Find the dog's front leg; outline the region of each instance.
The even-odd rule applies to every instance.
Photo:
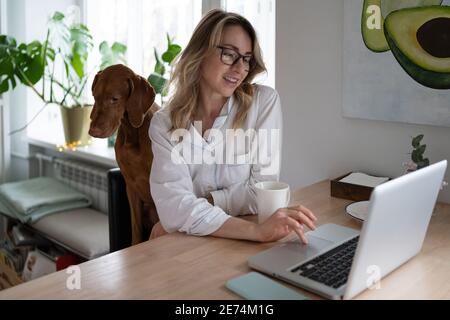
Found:
[[[132,241],[132,245],[138,244],[142,242],[143,232],[143,225],[142,216],[143,206],[142,202],[136,193],[127,186],[127,194],[129,202],[131,214],[131,221]]]

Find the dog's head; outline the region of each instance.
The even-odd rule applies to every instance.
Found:
[[[122,118],[127,118],[131,125],[135,128],[141,127],[145,116],[154,102],[155,92],[148,82],[143,78],[137,75],[130,69],[124,65],[118,64],[109,67],[97,73],[92,84],[92,92],[95,102],[91,115],[91,123],[89,133],[92,137],[103,138],[111,136],[117,129],[120,124]]]

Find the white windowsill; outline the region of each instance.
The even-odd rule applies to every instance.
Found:
[[[35,146],[41,147],[50,150],[63,153],[79,159],[111,167],[117,167],[118,165],[115,159],[115,153],[114,148],[107,148],[105,144],[95,143],[88,146],[76,148],[75,150],[67,149],[59,152],[58,147],[55,142],[46,141],[46,139],[28,137],[28,144]]]

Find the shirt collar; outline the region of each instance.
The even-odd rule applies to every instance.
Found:
[[[221,110],[220,114],[216,118],[213,124],[211,129],[221,129],[224,125],[230,115],[233,108],[235,98],[232,94],[227,100]],[[204,139],[199,131],[195,128],[193,124],[191,124],[189,129],[189,133],[191,137],[191,142],[192,144],[202,148],[210,144]]]
[[[234,102],[234,94],[227,99],[227,100],[224,106],[223,106],[219,115],[215,120],[213,124],[212,128],[218,129],[222,127],[228,118],[231,112]]]

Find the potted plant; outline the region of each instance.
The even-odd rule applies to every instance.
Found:
[[[428,158],[424,158],[424,153],[426,149],[426,144],[421,144],[424,135],[420,134],[412,138],[411,145],[413,149],[411,153],[411,160],[403,163],[403,165],[405,168],[405,173],[409,173],[418,170],[427,166],[431,163]],[[441,190],[449,184],[443,180]]]
[[[44,106],[51,104],[56,104],[60,106],[61,113],[65,134],[66,144],[70,146],[83,145],[88,143],[89,137],[87,133],[89,125],[89,118],[92,107],[83,95],[89,76],[96,70],[105,68],[110,65],[118,63],[125,63],[126,46],[120,43],[115,42],[111,47],[104,41],[100,44],[99,49],[101,56],[101,63],[93,68],[90,72],[86,71],[88,57],[93,47],[93,40],[89,30],[83,23],[68,23],[63,13],[55,12],[49,20],[46,37],[43,42],[33,41],[29,44],[23,43],[18,45],[15,39],[6,35],[0,35],[0,94],[15,88],[18,82],[27,86],[44,102]]]
[[[170,65],[174,59],[178,56],[182,49],[178,44],[173,43],[174,39],[170,37],[168,33],[166,34],[167,42],[167,48],[165,52],[160,56],[158,53],[156,48],[154,48],[154,54],[156,62],[155,64],[154,71],[150,74],[147,81],[151,84],[155,91],[155,93],[160,95],[161,108],[164,104],[165,98],[168,94],[166,85],[168,81],[166,74],[169,74]]]
[[[421,134],[414,137],[412,139],[411,144],[413,148],[412,152],[411,153],[411,160],[407,162],[404,163],[405,169],[406,167],[406,172],[410,172],[427,166],[431,163],[430,162],[428,158],[424,158],[424,153],[426,149],[426,144],[421,144],[421,142],[424,136],[425,135]]]

